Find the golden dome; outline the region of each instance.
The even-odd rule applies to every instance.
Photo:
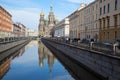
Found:
[[[44,13],[42,12],[41,11],[40,16],[44,16]]]
[[[42,61],[41,63],[40,61],[40,67],[44,66],[43,65]]]

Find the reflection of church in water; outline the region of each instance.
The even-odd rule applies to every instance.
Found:
[[[38,29],[39,31],[39,37],[52,36],[53,36],[54,32],[53,29],[54,25],[58,22],[57,21],[55,18],[52,6],[50,8],[49,16],[48,14],[48,19],[44,19],[44,15],[45,16],[43,12],[40,13],[40,17]]]
[[[38,42],[39,46],[38,49],[39,59],[39,63],[40,67],[43,67],[44,65],[44,59],[46,59],[47,57],[48,62],[47,60],[49,67],[49,68],[51,72],[54,62],[55,58],[53,54],[41,43],[43,42]]]

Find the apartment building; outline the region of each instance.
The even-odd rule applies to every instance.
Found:
[[[80,8],[79,15],[79,26],[78,27],[79,33],[78,33],[81,40],[85,38],[85,30],[84,23],[85,25],[84,17],[85,13],[84,15],[84,9],[82,9],[86,6],[83,4],[84,6],[81,10]]]
[[[12,24],[12,15],[1,6],[0,7],[0,38],[9,37],[11,36],[12,32],[13,25]]]
[[[33,36],[38,36],[38,31],[31,29],[26,29],[26,37]]]
[[[116,39],[120,38],[120,0],[99,0],[99,6],[100,4],[99,11],[100,16],[99,19],[99,28],[100,26],[99,35],[99,41],[105,41],[110,42]]]
[[[70,30],[69,28],[70,33],[70,37],[71,39],[76,38],[78,38],[82,40],[83,39],[88,39],[86,40],[94,39],[94,41],[99,41],[110,42],[116,39],[120,39],[120,7],[119,3],[120,5],[120,0],[95,0],[95,1],[87,5],[81,5],[81,8],[78,9],[70,15],[68,16],[69,20]]]
[[[21,29],[20,26],[14,23],[13,24],[13,36],[15,37],[19,37],[21,33]]]
[[[57,37],[69,37],[69,18],[66,18],[64,19],[55,25],[54,32],[54,36]]]
[[[26,26],[21,23],[17,22],[13,24],[13,32],[14,36],[19,37],[25,37],[26,33]]]
[[[70,15],[69,14],[70,24],[70,37],[71,39],[75,38],[82,39],[80,40],[85,39],[89,39],[87,40],[94,39],[96,42],[98,39],[98,32],[99,28],[98,21],[99,23],[98,19],[99,15],[97,14],[99,13],[98,10],[99,12],[98,7],[99,7],[98,0],[95,1],[88,5],[82,4],[80,7],[80,8]]]
[[[84,8],[84,26],[83,24],[85,31],[84,30],[85,34],[84,32],[85,37],[84,35],[85,39],[89,40],[92,39],[94,39],[96,41],[98,41],[98,30],[99,32],[98,19],[99,15],[98,14],[99,12],[98,11],[99,3],[98,5],[98,0],[97,0],[93,2],[88,5]]]
[[[75,12],[68,16],[70,24],[69,23],[70,27],[70,39],[77,38],[79,38],[78,34],[79,36],[78,32],[79,20],[79,16],[78,11],[80,10],[76,10]]]

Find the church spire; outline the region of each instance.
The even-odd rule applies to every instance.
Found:
[[[51,13],[53,9],[52,4],[52,0],[50,0],[50,11]]]
[[[53,11],[53,7],[51,5],[50,7],[50,12],[52,12]]]

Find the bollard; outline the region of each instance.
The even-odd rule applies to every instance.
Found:
[[[119,44],[117,43],[119,42],[117,42],[113,44],[113,52],[114,50],[113,55],[115,55],[117,51],[116,50],[118,49],[116,49]]]
[[[93,49],[93,46],[94,42],[92,42],[94,41],[90,42],[90,49]]]
[[[70,44],[72,44],[72,39],[70,39]]]
[[[80,45],[80,40],[78,40],[78,45]]]

